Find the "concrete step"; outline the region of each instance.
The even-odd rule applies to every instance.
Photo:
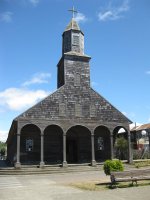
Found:
[[[93,167],[89,166],[76,166],[70,167],[70,166],[66,168],[62,167],[54,167],[50,166],[52,167],[45,167],[41,169],[42,168],[28,167],[27,169],[27,167],[19,169],[12,168],[6,169],[8,168],[2,169],[0,169],[0,175],[22,175],[39,174],[44,174],[61,173],[70,173],[77,172],[94,171],[99,171],[103,168],[100,166]]]

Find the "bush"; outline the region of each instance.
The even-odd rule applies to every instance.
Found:
[[[104,167],[103,168],[106,175],[110,175],[111,171],[123,171],[124,169],[123,163],[119,160],[106,160],[104,163]]]
[[[134,160],[141,159],[150,159],[150,152],[146,151],[146,152],[143,150],[135,150],[131,151],[133,152],[133,158]]]

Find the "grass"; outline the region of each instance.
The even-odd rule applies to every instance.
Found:
[[[136,187],[145,186],[149,186],[150,185],[150,181],[139,181],[139,183],[138,181],[136,185],[135,182],[133,185],[131,182],[121,183],[117,184],[117,188],[123,188]]]
[[[150,166],[150,160],[144,160],[146,161],[142,160],[144,161],[136,161],[134,162],[134,166],[137,168],[143,167]]]
[[[73,183],[69,185],[72,186],[82,190],[95,191],[100,191],[104,190],[115,189],[116,187],[119,188],[124,188],[135,187],[146,186],[150,186],[150,181],[139,181],[136,186],[136,184],[132,184],[131,182],[121,183],[119,183],[115,186],[111,187],[110,183],[105,183],[91,182],[87,182]]]
[[[81,182],[79,183],[73,183],[69,186],[77,187],[76,188],[84,190],[94,191],[98,191],[107,189],[106,185],[108,184],[100,184],[97,182]]]

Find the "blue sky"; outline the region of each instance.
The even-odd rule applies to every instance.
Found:
[[[150,117],[150,44],[150,1],[148,0],[66,0],[0,0],[0,140],[5,140],[13,119],[25,110],[52,92],[56,90],[57,86],[57,70],[56,66],[61,56],[62,44],[62,33],[72,17],[68,10],[74,5],[78,12],[76,19],[85,35],[85,53],[92,57],[90,64],[92,87],[134,122],[141,123],[150,123]]]

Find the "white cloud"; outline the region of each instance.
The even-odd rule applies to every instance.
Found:
[[[0,141],[5,142],[7,138],[8,134],[8,131],[0,130]]]
[[[102,10],[98,13],[98,17],[99,21],[103,21],[116,20],[122,18],[124,13],[128,11],[130,9],[129,4],[129,0],[124,0],[120,6],[112,6],[110,2],[109,5],[107,7],[100,9]]]
[[[41,0],[29,0],[29,1],[33,6],[37,6],[40,1]]]
[[[48,83],[51,76],[51,74],[49,73],[42,73],[38,74],[35,74],[30,80],[23,83],[22,86],[28,86],[33,84],[37,84]]]
[[[75,15],[75,19],[78,23],[82,22],[86,22],[87,20],[86,16],[82,13],[77,13],[76,17]]]
[[[143,124],[136,122],[131,124],[130,125],[130,130],[136,126],[137,128],[137,126],[141,126]]]
[[[43,90],[30,90],[22,88],[9,88],[1,92],[0,93],[0,104],[1,108],[9,109],[15,111],[20,111],[29,107],[33,105],[39,101],[40,100],[47,96],[49,93]]]
[[[150,116],[148,119],[148,122],[150,122]]]
[[[0,21],[8,23],[12,22],[12,17],[13,13],[8,11],[1,13],[0,14]]]
[[[146,71],[146,74],[150,75],[150,71]]]

